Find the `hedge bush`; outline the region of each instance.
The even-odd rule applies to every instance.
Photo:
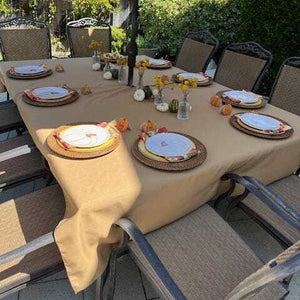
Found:
[[[219,39],[220,43],[223,47],[232,42],[245,41],[256,41],[274,54],[274,62],[265,82],[262,86],[262,90],[266,93],[269,91],[280,65],[284,58],[291,56],[300,56],[300,39],[299,35],[300,21],[300,0],[294,0],[285,1],[279,0],[226,0],[167,0],[163,1],[159,0],[140,0],[140,17],[143,31],[146,39],[159,45],[164,53],[174,55],[188,32],[204,30],[209,30]]]

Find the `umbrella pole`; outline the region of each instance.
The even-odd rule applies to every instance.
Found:
[[[136,60],[136,56],[138,52],[138,50],[136,40],[138,32],[138,0],[134,0],[133,2],[132,15],[132,26],[131,39],[128,45],[127,51],[128,55],[128,64],[129,68],[128,77],[128,86],[132,86],[133,80],[134,69]]]

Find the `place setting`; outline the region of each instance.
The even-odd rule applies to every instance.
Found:
[[[292,127],[286,122],[278,118],[269,115],[256,113],[254,112],[248,113],[244,112],[235,114],[230,118],[230,122],[232,126],[241,131],[247,134],[262,138],[274,140],[283,139],[290,137],[294,131]]]
[[[202,72],[196,73],[185,72],[181,72],[181,73],[174,74],[173,77],[174,82],[179,83],[185,80],[197,79],[197,86],[200,87],[208,86],[212,84],[213,83],[213,79],[209,76]]]
[[[160,69],[162,70],[172,68],[172,63],[170,61],[163,59],[159,59],[149,58],[149,64],[148,68],[151,69]]]
[[[243,90],[226,90],[222,91],[219,91],[216,95],[221,99],[223,103],[228,104],[230,104],[235,107],[249,109],[257,109],[265,107],[267,103],[263,96],[254,93],[249,91]]]
[[[120,142],[120,132],[114,127],[113,123],[105,123],[107,122],[97,123],[87,122],[85,123],[79,123],[63,125],[54,130],[47,138],[47,143],[50,149],[61,156],[74,159],[87,159],[101,157],[115,150],[118,146]]]
[[[40,64],[42,65],[28,65],[12,67],[6,72],[7,76],[14,79],[26,79],[24,80],[43,78],[48,76],[52,74],[52,70],[46,65],[44,64]]]
[[[132,153],[135,158],[142,163],[150,167],[161,170],[170,171],[182,171],[192,169],[202,164],[205,160],[207,156],[207,152],[205,146],[197,139],[189,135],[177,132],[169,132],[165,127],[158,129],[154,126],[147,131],[144,129],[132,146]],[[144,126],[152,126],[149,121],[144,124]]]
[[[62,85],[60,86],[53,86],[41,87],[30,89],[25,90],[22,96],[23,101],[31,105],[36,106],[47,107],[51,107],[65,105],[71,103],[75,101],[79,98],[79,93],[75,90],[70,88],[66,85]]]

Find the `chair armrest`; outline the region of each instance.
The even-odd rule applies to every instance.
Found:
[[[54,239],[53,232],[51,232],[29,242],[23,246],[17,248],[4,254],[0,255],[0,265],[11,261],[19,257],[25,256],[26,255],[37,250],[54,242]]]
[[[152,247],[138,227],[130,220],[125,218],[121,218],[123,219],[118,220],[115,224],[122,228],[130,237],[142,253],[144,257],[151,266],[153,270],[159,278],[162,283],[168,291],[173,297],[174,299],[179,300],[186,300],[186,298],[171,277]]]
[[[256,178],[247,176],[240,176],[236,174],[231,173],[225,174],[222,178],[223,181],[228,179],[233,180],[238,183],[242,185],[249,191],[252,193],[266,205],[277,214],[281,217],[292,226],[299,230],[300,230],[300,215],[291,207],[280,197],[276,194],[268,187]]]

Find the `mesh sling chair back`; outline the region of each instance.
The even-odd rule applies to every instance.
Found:
[[[226,199],[230,200],[227,209],[226,217],[228,218],[232,210],[237,206],[244,210],[244,212],[253,218],[279,241],[283,246],[287,247],[300,240],[300,226],[295,227],[295,224],[291,224],[290,219],[295,219],[296,224],[300,222],[300,180],[299,176],[300,170],[297,173],[286,177],[272,183],[267,186],[257,179],[249,176],[240,176],[236,174],[228,174],[224,175],[223,180],[231,180],[231,189],[226,193],[220,196],[215,205],[217,207],[220,202]],[[232,193],[237,182],[245,187],[245,190],[243,194],[237,196],[231,197],[231,193]],[[254,187],[259,189],[263,196],[259,197],[250,190]],[[277,212],[273,210],[277,208]],[[283,218],[287,215],[287,218]]]
[[[25,134],[21,136],[12,138],[0,143],[0,192],[21,184],[43,177],[48,180],[47,185],[52,181],[53,177],[45,161],[39,151],[35,146],[29,134]]]
[[[295,114],[300,115],[300,102],[299,98],[300,92],[300,57],[292,57],[285,60],[281,66],[270,95],[270,103],[275,106]]]
[[[255,42],[247,42],[243,43],[236,43],[228,45],[223,52],[223,53],[218,64],[214,80],[218,83],[230,88],[239,90],[244,89],[252,91],[257,91],[262,78],[271,65],[273,58],[271,53]]]
[[[17,106],[11,101],[7,101],[3,102],[0,102],[0,134],[11,130],[16,130],[18,135],[21,135],[23,130],[24,130],[24,123],[21,116],[20,115]]]
[[[3,57],[5,61],[11,61],[43,59],[48,59],[52,57],[51,53],[51,49],[50,34],[49,29],[44,23],[28,18],[18,17],[6,21],[0,22],[0,40],[1,50]]]
[[[4,297],[12,293],[25,287],[31,283],[46,276],[64,269],[60,254],[53,237],[53,230],[63,217],[65,206],[62,190],[56,185],[43,189],[19,198],[0,204],[0,233],[0,298]]]
[[[218,49],[219,45],[219,41],[208,31],[197,32],[189,33],[185,39],[177,57],[176,61],[175,66],[189,72],[196,72],[205,71],[211,59]]]
[[[100,21],[90,18],[83,18],[78,20],[69,22],[67,25],[67,35],[71,53],[71,57],[88,57],[92,56],[93,50],[89,50],[89,45],[92,40],[95,40],[102,43],[102,52],[111,52],[111,28],[109,24],[102,21]]]
[[[139,229],[131,220],[124,218],[115,223],[125,231],[123,249],[127,247],[133,259],[153,284],[160,296],[164,299],[187,299],[191,300],[212,299],[242,299],[232,297],[241,292],[239,284],[258,270],[264,265],[229,225],[208,205],[203,205],[199,209],[176,221],[144,236]],[[258,300],[263,299],[282,299],[287,293],[286,287],[277,281],[289,276],[296,269],[289,269],[279,277],[273,276],[274,268],[272,272],[272,281],[268,273],[266,275],[268,279],[262,283],[259,278],[255,280],[247,280],[246,290],[247,294],[255,291],[256,295],[252,299]],[[102,290],[102,299],[113,299],[115,284],[116,263],[115,256],[111,260],[103,277]],[[292,260],[299,270],[299,254],[296,261]],[[273,268],[275,264],[273,263],[264,268]],[[242,292],[246,293],[242,284]],[[299,251],[299,242],[297,247]]]

